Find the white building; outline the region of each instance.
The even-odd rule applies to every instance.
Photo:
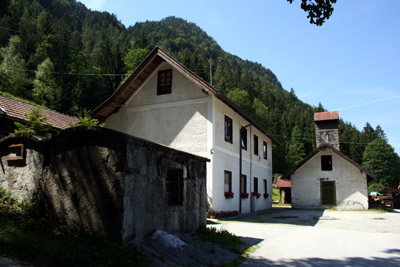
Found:
[[[162,144],[166,146],[210,159],[207,168],[207,192],[209,201],[215,211],[239,211],[243,213],[271,208],[272,199],[272,142],[278,142],[259,125],[216,89],[159,48],[155,48],[139,67],[111,97],[93,111],[91,115],[105,122],[106,127]],[[249,194],[248,198],[242,198],[240,192]],[[243,140],[241,141],[240,132],[243,128]],[[239,149],[241,142],[243,149]],[[229,192],[234,193],[232,198]]]
[[[292,207],[297,208],[330,208],[332,207],[340,209],[368,209],[368,180],[374,178],[373,174],[339,151],[339,142],[338,125],[339,119],[338,112],[322,112],[314,114],[314,120],[316,123],[316,128],[317,148],[307,156],[288,173],[283,178],[291,180],[291,186]]]

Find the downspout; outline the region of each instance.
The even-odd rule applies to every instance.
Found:
[[[255,206],[255,198],[254,200],[252,196],[251,198],[251,192],[253,187],[252,186],[253,179],[252,172],[252,157],[253,153],[252,149],[254,149],[253,146],[253,142],[252,142],[254,137],[252,135],[252,128],[250,125],[250,146],[249,150],[250,154],[250,167],[249,165],[250,172],[249,176],[250,179],[249,184],[250,204],[250,212],[254,212],[255,208],[251,208]],[[253,205],[252,203],[253,201]]]
[[[251,126],[251,124],[247,124],[249,125],[243,126],[241,127],[239,133],[240,131],[239,138],[239,148],[240,154],[239,161],[240,159],[239,166],[239,214],[243,213],[242,212],[242,200],[241,196],[242,188],[241,180],[242,174],[242,133],[244,129],[245,131],[247,127]]]

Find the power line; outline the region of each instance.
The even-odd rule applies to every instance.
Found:
[[[43,73],[62,75],[67,75],[86,76],[128,76],[131,74],[116,74],[98,73],[77,73],[59,72],[45,72]],[[29,70],[10,68],[5,68],[5,70],[13,71],[28,72],[32,73],[36,73],[39,71],[35,70]]]
[[[314,142],[316,140],[313,138],[308,138],[297,136],[288,136],[273,134],[268,134],[275,137],[282,137],[287,140],[291,140],[289,139],[294,138],[298,140],[303,140],[310,141]],[[356,144],[363,145],[367,145],[370,143],[360,142],[347,142],[339,141],[340,144]],[[380,144],[375,144],[378,145],[382,145]]]

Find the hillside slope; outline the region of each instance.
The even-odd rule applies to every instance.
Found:
[[[304,103],[297,98],[293,90],[285,90],[273,72],[260,64],[245,60],[222,50],[216,41],[196,25],[176,17],[168,17],[160,21],[146,21],[127,28],[113,15],[106,12],[91,11],[82,4],[73,0],[5,0],[0,7],[0,91],[26,98],[64,113],[75,115],[94,108],[107,98],[135,68],[153,47],[159,46],[197,74],[228,96],[282,142],[280,146],[274,148],[274,173],[285,173],[315,146],[313,116],[314,111],[323,111],[323,106],[313,107]],[[362,133],[349,123],[340,122],[342,151],[360,164],[363,160],[363,155],[366,145],[378,136],[377,130],[369,126]]]

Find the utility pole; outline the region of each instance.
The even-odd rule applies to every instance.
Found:
[[[212,60],[210,57],[209,61],[210,67],[210,85],[213,86],[212,75]]]

